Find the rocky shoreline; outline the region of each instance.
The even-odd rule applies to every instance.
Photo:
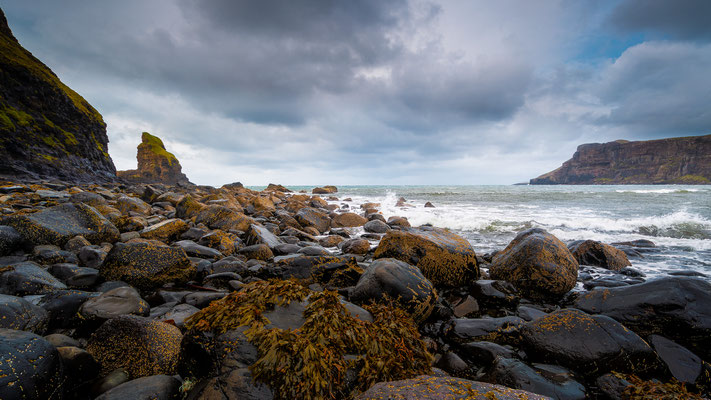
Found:
[[[220,187],[126,183],[95,185],[7,181],[0,184],[0,347],[0,398],[45,399],[187,399],[352,398],[362,399],[459,398],[490,399],[551,398],[561,399],[704,398],[711,387],[711,330],[711,283],[693,276],[676,276],[648,281],[627,259],[654,245],[643,241],[611,245],[590,241],[565,244],[543,229],[530,229],[519,234],[506,248],[492,254],[477,254],[466,240],[447,230],[430,226],[412,227],[404,217],[382,215],[374,203],[355,206],[332,186],[313,190],[326,196],[292,192],[277,184],[257,193],[234,183]]]

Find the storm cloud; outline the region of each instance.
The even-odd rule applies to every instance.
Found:
[[[333,0],[288,1],[168,0],[111,2],[51,1],[26,2],[15,0],[0,2],[19,41],[54,70],[68,84],[89,100],[106,118],[110,140],[109,151],[120,170],[135,167],[135,148],[144,129],[160,136],[180,159],[186,173],[194,182],[217,185],[237,180],[250,184],[282,183],[289,184],[362,184],[511,183],[525,180],[560,165],[581,142],[704,134],[711,132],[711,116],[707,110],[711,95],[711,85],[706,76],[711,67],[710,29],[702,17],[709,14],[708,1],[631,1],[582,4],[554,1],[463,2],[412,0],[346,2]]]

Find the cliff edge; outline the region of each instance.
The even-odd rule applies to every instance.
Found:
[[[171,153],[167,151],[161,139],[147,132],[142,132],[142,141],[137,148],[137,161],[138,166],[136,170],[117,171],[119,178],[132,182],[141,183],[161,183],[173,185],[181,184],[184,185],[192,185],[185,174],[182,173],[182,168],[177,158]]]
[[[103,118],[85,99],[61,82],[50,69],[21,46],[10,30],[4,14],[0,8],[0,174],[14,178],[45,179],[57,179],[74,182],[99,182],[115,180],[116,170],[108,152],[108,139]]]
[[[600,144],[595,143],[580,145],[572,158],[557,169],[530,180],[530,184],[711,184],[711,135],[673,138],[645,141],[627,141],[621,140]]]

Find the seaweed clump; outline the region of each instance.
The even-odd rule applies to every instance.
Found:
[[[246,338],[258,348],[259,358],[250,368],[255,379],[269,385],[278,399],[318,399],[349,398],[369,388],[372,384],[382,381],[405,379],[429,373],[432,356],[428,353],[413,321],[405,312],[391,305],[377,304],[366,307],[373,317],[372,323],[354,317],[346,308],[335,291],[313,292],[295,281],[274,280],[254,282],[203,309],[186,321],[186,328],[221,333],[247,325]],[[309,301],[303,313],[304,324],[296,329],[283,329],[272,327],[264,314],[275,307],[288,305],[293,301]]]
[[[611,374],[630,385],[627,385],[622,393],[622,398],[630,400],[674,400],[679,399],[702,400],[706,397],[688,391],[685,384],[673,378],[670,382],[665,383],[655,380],[644,380],[635,375],[628,375],[615,372]]]

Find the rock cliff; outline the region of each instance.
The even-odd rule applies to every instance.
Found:
[[[182,168],[177,158],[171,153],[167,151],[161,139],[147,132],[142,132],[142,143],[138,145],[137,159],[139,167],[135,170],[118,171],[118,176],[123,179],[133,182],[149,183],[180,184],[192,184],[188,179],[186,175],[182,173]]]
[[[8,177],[32,179],[48,178],[76,182],[110,181],[116,178],[115,168],[107,151],[108,141],[105,124],[101,116],[85,99],[61,82],[50,69],[21,46],[10,30],[4,14],[0,9],[0,174]]]
[[[673,138],[656,140],[631,142],[622,140],[600,144],[595,143],[580,145],[572,158],[555,170],[530,180],[530,184],[711,184],[711,135]]]

